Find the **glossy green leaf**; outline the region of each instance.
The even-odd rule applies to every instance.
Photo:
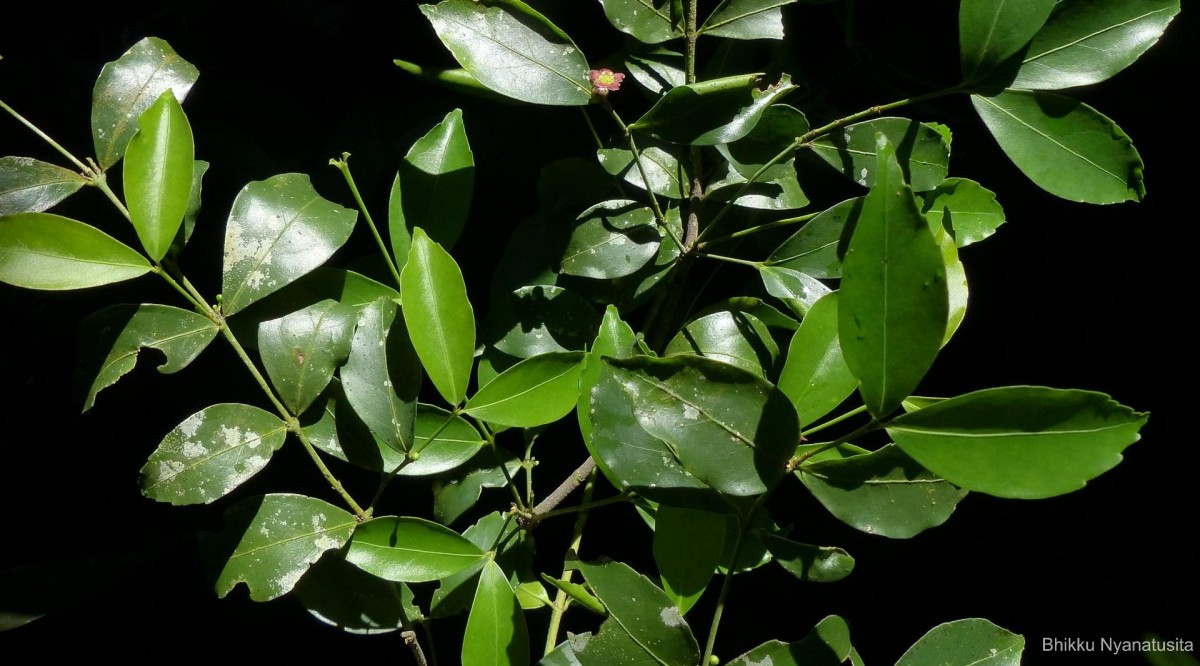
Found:
[[[475,427],[461,417],[435,406],[418,403],[414,440],[414,450],[421,456],[401,470],[400,476],[421,476],[439,473],[453,469],[467,462],[478,452],[485,442]]]
[[[345,544],[358,523],[352,514],[319,499],[296,494],[271,494],[239,502],[226,512],[226,529],[212,545],[217,551],[208,553],[218,558],[220,570],[216,584],[216,592],[222,599],[241,582],[248,587],[251,600],[268,601],[290,592],[304,574],[326,551],[339,549]]]
[[[866,199],[843,262],[839,304],[839,335],[846,364],[859,380],[859,390],[870,413],[880,419],[896,409],[921,380],[939,352],[946,330],[948,303],[944,264],[941,252],[902,175],[891,144],[879,134],[877,177]]]
[[[797,0],[724,0],[703,23],[699,30],[702,34],[735,39],[768,39],[783,40],[784,30],[781,7]]]
[[[191,127],[183,110],[171,91],[167,90],[138,118],[138,131],[127,144],[123,176],[124,192],[131,221],[147,253],[156,261],[165,256],[176,236],[188,207],[194,175],[194,148]]]
[[[830,412],[852,394],[857,386],[857,380],[846,364],[838,335],[838,294],[834,292],[822,298],[810,309],[790,342],[786,361],[778,379],[777,386],[792,401],[802,427],[813,423]]]
[[[421,377],[419,363],[405,327],[396,319],[404,317],[393,301],[381,297],[361,312],[351,343],[349,355],[339,374],[347,400],[371,432],[395,451],[408,452],[413,444],[414,422]]]
[[[521,288],[493,302],[493,309],[488,318],[488,339],[495,348],[516,358],[525,358],[549,352],[583,350],[592,340],[600,320],[594,308],[575,293],[558,286],[533,285]]]
[[[85,412],[93,406],[100,391],[114,384],[134,368],[142,349],[155,349],[164,355],[164,362],[156,367],[161,374],[172,374],[185,368],[209,345],[219,332],[217,325],[208,318],[194,312],[157,304],[119,304],[90,315],[82,324],[81,361],[83,367],[80,373],[90,381],[83,408]]]
[[[336,369],[345,361],[351,350],[351,342],[358,316],[354,309],[332,300],[323,300],[318,303],[280,318],[262,322],[259,326],[258,345],[266,371],[279,398],[292,414],[301,414],[312,404],[330,382]]]
[[[966,493],[923,467],[893,444],[874,452],[837,459],[830,459],[805,463],[795,473],[813,495],[839,520],[866,533],[900,539],[910,538],[947,520]]]
[[[655,514],[653,553],[664,591],[673,601],[681,614],[686,614],[704,592],[720,561],[726,533],[726,519],[724,515],[694,510],[660,506]]]
[[[780,299],[792,312],[801,317],[806,316],[816,302],[831,292],[830,288],[816,278],[788,268],[777,266],[757,265],[759,273],[767,293]]]
[[[683,27],[684,15],[681,0],[600,0],[607,18],[614,27],[632,36],[642,43],[654,44],[683,37]]]
[[[372,635],[399,631],[407,622],[414,622],[420,618],[420,611],[413,605],[413,594],[404,584],[386,581],[367,573],[346,561],[341,552],[327,552],[300,580],[293,591],[296,598],[305,609],[318,620],[351,634]]]
[[[696,356],[678,356],[667,359],[636,357],[627,360],[605,359],[601,379],[592,394],[593,424],[592,451],[620,478],[620,486],[696,487],[698,482],[733,496],[757,495],[769,490],[783,477],[785,464],[799,440],[797,417],[786,397],[763,379],[731,365]]]
[[[156,500],[177,505],[209,503],[227,494],[267,466],[273,453],[284,444],[288,426],[277,416],[256,407],[233,403],[225,403],[211,406],[190,416],[164,437],[141,470],[141,487],[143,494]]]
[[[553,422],[570,413],[577,405],[577,387],[583,352],[559,352],[539,355],[523,360],[505,371],[483,387],[467,401],[464,411],[472,417],[498,425],[529,428]]]
[[[180,230],[176,238],[176,242],[181,248],[187,244],[193,234],[195,226],[202,204],[203,179],[210,166],[208,162],[201,160],[195,160],[193,164],[192,178],[188,200]]]
[[[534,557],[533,541],[527,537],[526,533],[504,513],[497,511],[483,516],[463,532],[463,537],[483,551],[490,551],[500,543],[500,550],[493,560],[504,570],[509,572],[509,580],[514,589],[518,603],[524,608],[541,608],[548,596],[532,569]],[[453,616],[470,608],[486,558],[476,564],[441,580],[430,602],[431,614],[434,618]]]
[[[579,568],[596,596],[608,610],[609,616],[601,626],[599,632],[575,655],[582,666],[605,666],[618,663],[693,664],[698,662],[700,655],[697,642],[679,610],[667,595],[644,576],[623,563],[613,561],[600,564],[579,563]]]
[[[603,357],[628,358],[634,354],[636,343],[636,337],[631,327],[621,319],[620,314],[615,306],[610,305],[607,308],[594,341],[582,363],[578,384],[578,401],[576,411],[582,437],[584,442],[590,442],[592,427],[590,414],[591,408],[592,390],[600,380]]]
[[[661,97],[655,105],[633,124],[632,128],[671,143],[698,145],[713,145],[730,143],[748,135],[758,122],[765,110],[796,87],[785,74],[776,84],[766,85],[759,74],[748,74],[705,81],[673,88]]]
[[[934,190],[922,193],[922,211],[933,227],[948,227],[952,232],[958,247],[966,246],[991,236],[1005,221],[1004,210],[996,200],[996,195],[974,181],[960,178],[950,178]]]
[[[841,259],[838,254],[838,244],[847,225],[855,226],[862,211],[864,197],[857,197],[842,202],[822,212],[809,221],[775,250],[764,263],[768,266],[779,266],[817,278],[841,278]]]
[[[418,228],[415,232],[407,263],[401,275],[401,289],[405,321],[413,346],[434,386],[449,404],[458,405],[465,397],[473,363],[475,346],[475,321],[462,273],[453,257]]]
[[[810,129],[805,115],[794,107],[784,104],[774,104],[764,111],[759,121],[747,135],[733,143],[717,146],[717,150],[737,173],[746,178],[757,176],[759,180],[775,180],[789,172],[794,176],[794,167],[787,169],[793,160],[788,159],[767,167],[783,150],[794,149],[796,140]]]
[[[478,81],[496,92],[527,102],[552,105],[585,105],[591,101],[593,87],[588,78],[589,63],[567,35],[540,14],[519,0],[490,0],[486,2],[471,0],[444,0],[436,5],[422,5],[421,10],[443,42],[462,66]]]
[[[933,628],[904,653],[895,666],[923,666],[936,663],[971,664],[982,666],[1019,666],[1025,645],[1024,637],[1006,630],[984,619],[978,618],[969,618],[945,623]]]
[[[565,593],[571,600],[587,610],[602,616],[607,615],[607,611],[601,602],[582,585],[554,578],[544,573],[540,575],[543,580]]]
[[[147,37],[137,43],[115,61],[108,63],[103,67],[94,87],[91,116],[91,127],[96,154],[100,166],[106,170],[120,160],[129,142],[138,129],[137,123],[142,114],[169,89],[178,101],[182,102],[199,76],[198,70],[175,52],[167,42],[154,37]]]
[[[962,0],[959,13],[959,34],[961,62],[964,81],[969,83],[985,79],[1012,58],[1019,55],[1022,50],[1040,30],[1056,4],[1056,0]]]
[[[507,485],[506,475],[499,469],[500,461],[492,449],[484,449],[468,463],[442,478],[436,479],[433,484],[434,504],[434,516],[441,524],[450,524],[474,507],[484,488],[501,488]],[[511,454],[503,453],[505,466],[509,477],[515,476],[521,468],[521,461]]]
[[[1145,194],[1142,160],[1129,138],[1114,122],[1087,105],[1070,98],[1053,93],[1016,90],[1007,90],[992,96],[971,95],[974,107],[1003,151],[1031,181],[1052,194],[1069,200],[1098,204],[1117,203],[1130,200],[1140,201]]]
[[[570,240],[560,262],[561,273],[596,279],[613,279],[635,273],[656,256],[659,249],[660,237],[652,210],[630,200],[605,201],[590,208],[580,215],[572,232]]]
[[[461,656],[463,666],[508,665],[521,666],[529,663],[529,641],[524,616],[506,576],[495,562],[489,560],[482,571],[464,634]]]
[[[474,176],[474,159],[463,124],[461,109],[455,109],[411,147],[400,165],[389,203],[389,232],[394,255],[399,262],[407,261],[413,228],[422,227],[432,240],[447,248],[452,247],[461,235],[470,207]]]
[[[700,356],[727,363],[764,378],[772,375],[779,349],[765,324],[752,315],[741,311],[726,310],[713,312],[689,322],[668,344],[664,351],[664,356],[686,354]]]
[[[896,418],[888,424],[888,431],[900,448],[926,468],[958,486],[1003,497],[1024,498],[1044,498],[1072,492],[1122,461],[1121,451],[1139,439],[1138,431],[1148,417],[1095,392],[1020,386],[982,390],[955,397]]]
[[[732,165],[728,164],[719,167],[718,179],[709,183],[706,187],[708,198],[717,201],[730,201],[741,207],[765,210],[794,210],[806,207],[810,202],[800,186],[794,165],[794,160],[789,160],[766,171],[776,176],[772,179],[761,177],[751,183],[747,177],[743,177]]]
[[[640,153],[641,161],[640,168],[635,162],[632,151],[622,148],[604,148],[597,152],[598,161],[605,171],[611,175],[621,177],[626,183],[642,189],[647,189],[657,195],[673,199],[683,199],[689,195],[691,184],[691,177],[688,171],[688,159],[682,148],[668,145],[664,147],[649,145],[641,148]]]
[[[905,180],[916,192],[935,189],[945,180],[948,170],[950,146],[944,135],[933,125],[896,117],[887,117],[848,125],[839,132],[830,133],[808,144],[815,154],[849,178],[866,187],[872,187],[878,177],[878,148],[876,139],[877,133],[883,133],[894,150]]]
[[[227,223],[224,246],[223,279],[223,312],[231,315],[321,266],[349,238],[358,213],[319,197],[306,174],[282,174],[246,185],[236,197]]]
[[[656,95],[686,82],[686,74],[684,70],[684,56],[677,52],[661,48],[642,52],[635,52],[626,56],[625,64],[633,78],[649,92]]]
[[[17,213],[0,217],[0,281],[20,287],[43,290],[64,290],[88,288],[128,280],[149,273],[153,267],[140,253],[95,228],[71,219],[47,213]]]
[[[775,666],[840,666],[854,653],[850,643],[849,629],[845,621],[839,616],[831,615],[820,621],[804,639],[790,644],[779,641],[769,641],[729,662],[727,666],[760,666],[764,664]]]
[[[821,547],[797,542],[766,532],[756,532],[755,535],[772,555],[774,560],[786,571],[801,581],[821,583],[836,582],[850,575],[854,567],[855,561],[844,549],[833,547]]]
[[[77,173],[49,163],[26,157],[2,157],[0,161],[0,215],[27,212],[41,212],[49,209],[79,190],[87,181]]]
[[[440,579],[475,565],[485,557],[485,553],[459,534],[434,522],[412,517],[380,517],[361,523],[355,530],[346,554],[346,560],[367,572],[384,579],[399,582],[425,582]]]
[[[799,322],[759,298],[744,296],[739,296],[719,301],[697,313],[697,317],[703,316],[711,312],[724,311],[742,312],[751,315],[766,325],[770,328],[794,331],[798,328]]]
[[[943,345],[949,342],[961,324],[966,314],[969,297],[969,288],[964,265],[960,259],[955,240],[952,235],[943,229],[934,234],[939,240],[946,270],[946,279],[948,298],[948,311],[946,331],[943,341]]]
[[[1180,9],[1180,0],[1072,0],[1058,3],[1050,17],[1033,39],[1010,87],[1022,89],[1059,89],[1093,84],[1107,79],[1130,65],[1156,43]]]

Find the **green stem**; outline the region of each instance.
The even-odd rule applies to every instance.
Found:
[[[756,269],[763,265],[763,262],[758,262],[720,255],[710,253],[698,252],[696,256],[732,263],[744,265],[756,268]]]
[[[863,412],[867,409],[865,405],[861,406],[802,432],[802,436],[806,436],[814,434]]]
[[[601,139],[595,126],[587,112],[587,106],[578,107],[589,130],[599,150],[605,148],[604,143]]]
[[[86,165],[36,126],[29,121],[7,104],[0,100],[0,107],[29,129],[73,163],[88,177],[93,177],[97,174],[90,167]]]
[[[682,252],[684,248],[683,242],[676,236],[667,223],[664,213],[651,186],[642,162],[642,155],[638,148],[632,132],[606,98],[601,104],[608,112],[624,133],[631,152],[634,158],[634,163],[642,180],[643,185],[649,199],[656,221],[660,227],[664,229]]]
[[[99,189],[114,205],[118,210],[127,220],[132,221],[130,213],[125,205],[115,194],[107,184],[105,172],[100,171],[96,171],[94,177],[90,180],[91,184]]]
[[[561,623],[562,617],[569,603],[569,596],[560,588],[556,593],[544,648],[544,655],[548,655],[557,646],[557,637]],[[581,542],[583,531],[589,512],[585,509],[578,514],[574,528],[569,552],[578,553]],[[583,505],[589,505],[595,488],[596,470],[593,469],[589,476],[583,492]],[[567,569],[565,565],[559,580],[570,583],[575,570]]]
[[[772,229],[806,222],[818,216],[822,211],[813,213],[777,220],[741,230],[733,233],[697,244],[696,249],[701,250],[711,246],[742,238]]]
[[[456,414],[451,412],[446,419],[419,447],[414,444],[404,460],[382,478],[376,492],[366,510],[366,514],[373,514],[374,510],[383,496],[388,486],[401,471],[410,464],[418,459],[419,453],[442,433],[449,424],[455,418]]]
[[[351,153],[343,152],[342,159],[331,159],[329,163],[340,171],[349,187],[356,202],[366,221],[374,239],[398,287],[400,287],[400,275],[396,265],[392,258],[391,253],[386,246],[376,225],[360,194],[350,170],[348,162]]]
[[[168,271],[160,264],[154,267],[153,271],[173,288],[199,312],[203,313],[215,322],[218,321],[211,309],[201,300],[197,300],[195,296],[189,292],[175,280],[171,277]]]
[[[513,497],[515,505],[522,514],[528,510],[517,488],[514,480],[509,472],[493,435],[484,422],[477,418],[472,417],[479,429],[483,434],[487,443],[495,458],[502,473],[506,480],[506,483]]]
[[[770,493],[768,492],[759,496],[744,517],[739,516],[739,527],[731,557],[716,604],[702,659],[699,663],[706,666],[709,662],[712,656],[719,627],[728,596],[735,573],[735,569],[745,535],[748,530],[752,516],[765,502]]]
[[[820,445],[813,449],[802,454],[795,456],[788,461],[786,467],[789,471],[793,470],[801,465],[806,461],[819,454],[843,444],[881,427],[880,422],[873,419],[871,422],[844,436]]]

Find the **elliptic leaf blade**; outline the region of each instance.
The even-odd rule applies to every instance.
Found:
[[[414,348],[432,382],[444,399],[452,405],[458,405],[465,397],[474,359],[475,341],[475,320],[461,271],[452,256],[419,228],[415,231],[407,263],[401,275],[401,290],[405,322]]]
[[[523,360],[509,368],[483,387],[467,401],[464,412],[483,421],[503,426],[528,428],[551,423],[571,412],[578,402],[578,382],[584,352],[559,352],[539,355]]]
[[[413,517],[380,517],[361,523],[355,530],[346,554],[347,561],[378,577],[395,582],[426,582],[444,578],[475,565],[485,557],[485,552],[457,533],[436,523]]]
[[[963,247],[991,236],[1005,221],[1004,210],[997,201],[995,194],[973,181],[961,178],[950,178],[937,188],[921,194],[923,201],[922,210],[933,228],[948,228],[952,233],[958,247]]]
[[[350,346],[349,355],[339,374],[347,400],[369,430],[385,444],[397,451],[407,452],[412,448],[417,399],[421,380],[419,363],[405,327],[395,320],[402,316],[394,302],[385,297],[381,297],[361,311]]]
[[[0,217],[0,281],[20,287],[43,290],[64,290],[88,288],[128,280],[149,273],[153,268],[143,255],[99,230],[78,221],[47,213],[17,213]]]
[[[195,169],[192,131],[185,113],[171,91],[167,90],[138,118],[138,131],[130,140],[127,147],[123,175],[124,193],[131,221],[147,253],[156,261],[165,256],[175,238],[189,207]]]
[[[838,333],[838,293],[834,292],[820,299],[805,316],[790,343],[786,361],[778,379],[777,386],[792,402],[799,417],[801,426],[807,426],[830,412],[854,392],[858,382],[844,360]]]
[[[388,633],[400,630],[406,624],[420,619],[420,612],[413,603],[413,595],[406,585],[380,579],[347,562],[341,552],[327,552],[301,579],[294,589],[295,598],[318,620],[351,634],[368,635]]]
[[[791,574],[801,581],[822,583],[839,581],[848,576],[854,568],[854,560],[844,549],[833,547],[822,547],[796,542],[774,534],[759,531],[756,536],[784,570]]]
[[[1056,0],[962,0],[960,7],[959,26],[960,54],[964,81],[971,83],[984,79],[1020,52],[1040,30],[1056,4]]]
[[[735,39],[768,39],[783,40],[784,30],[781,7],[797,0],[726,0],[714,10],[699,29],[699,33],[720,37]]]
[[[353,332],[358,317],[353,308],[328,299],[278,319],[261,322],[259,327],[258,346],[266,371],[282,402],[295,415],[301,414],[312,404],[330,382],[334,372],[346,359],[350,352]]]
[[[580,215],[560,263],[560,273],[596,279],[613,279],[636,273],[658,254],[661,237],[656,226],[653,211],[633,201],[615,200],[597,204]]]
[[[875,119],[846,126],[839,132],[833,132],[815,140],[809,146],[820,158],[860,185],[872,188],[878,175],[876,134],[883,133],[893,148],[905,180],[917,192],[935,189],[947,177],[950,152],[949,142],[936,126],[898,117]]]
[[[420,227],[436,242],[447,248],[452,247],[462,233],[470,206],[474,177],[474,160],[464,127],[461,110],[455,108],[442,121],[414,143],[401,163],[397,178],[398,187],[393,188],[390,206],[389,225],[394,254],[400,262],[406,261],[413,228]]]
[[[841,666],[854,653],[849,637],[849,629],[844,619],[834,614],[821,620],[804,639],[789,644],[778,641],[770,641],[761,645],[729,662],[727,666],[753,666],[767,664],[774,666]]]
[[[520,666],[529,663],[528,632],[522,610],[504,572],[494,560],[489,560],[481,573],[464,634],[461,656],[463,665],[507,665]]]
[[[783,76],[777,83],[760,88],[763,83],[759,74],[749,74],[721,78],[675,87],[664,94],[655,105],[633,124],[630,128],[645,132],[656,138],[672,143],[696,145],[714,145],[731,143],[749,134],[769,107],[796,88],[787,75]]]
[[[41,212],[49,209],[79,190],[87,181],[77,173],[49,163],[26,157],[2,157],[0,161],[0,215],[25,212]]]
[[[660,505],[655,514],[653,549],[654,559],[666,594],[673,599],[681,614],[686,614],[704,592],[720,561],[725,540],[726,517],[720,514]]]
[[[683,37],[683,11],[679,0],[600,0],[607,18],[615,28],[632,36],[639,41],[646,44],[656,44],[675,38]]]
[[[971,664],[979,666],[1019,666],[1025,645],[1024,637],[1006,630],[982,618],[969,618],[941,624],[931,630],[906,651],[897,662],[895,666],[922,666],[935,663]]]

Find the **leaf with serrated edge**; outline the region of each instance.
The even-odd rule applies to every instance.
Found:
[[[87,181],[79,174],[55,165],[26,157],[2,157],[0,161],[0,215],[24,212],[41,212],[49,209],[79,190]]]
[[[83,411],[91,409],[99,392],[114,384],[135,367],[141,349],[151,348],[163,353],[166,360],[156,369],[163,374],[173,374],[188,366],[211,342],[219,332],[217,325],[198,313],[158,304],[120,304],[105,309],[91,315],[81,323],[81,330],[87,332],[81,343],[84,367],[81,372],[91,380]]]
[[[272,494],[243,501],[230,508],[226,515],[226,529],[216,540],[221,569],[216,584],[216,593],[223,599],[240,582],[249,588],[250,598],[256,601],[269,601],[290,592],[309,567],[327,551],[341,548],[349,538],[357,523],[353,515],[322,500],[296,494]]]

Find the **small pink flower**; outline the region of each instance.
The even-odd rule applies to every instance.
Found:
[[[614,72],[606,67],[598,70],[590,70],[588,74],[594,88],[595,95],[605,96],[611,91],[617,91],[625,77],[624,73]]]

